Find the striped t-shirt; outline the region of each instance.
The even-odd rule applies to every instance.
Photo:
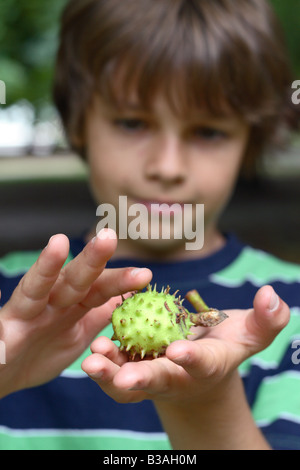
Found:
[[[261,285],[270,284],[291,308],[291,321],[267,349],[252,357],[240,366],[240,371],[245,387],[245,391],[255,420],[274,449],[300,449],[300,267],[280,260],[271,255],[242,244],[234,236],[228,236],[226,245],[218,252],[209,257],[176,263],[146,263],[153,273],[153,282],[159,288],[170,285],[172,290],[179,290],[182,297],[192,288],[197,289],[208,305],[223,309],[239,308],[243,309],[252,307],[253,298]],[[115,450],[130,449],[163,450],[171,448],[152,403],[148,401],[135,404],[119,404],[103,393],[99,387],[82,372],[81,367],[82,360],[90,353],[88,349],[85,354],[53,380],[42,386],[17,392],[0,400],[0,449],[96,449]],[[7,254],[0,262],[0,287],[2,292],[1,305],[8,299],[17,283],[38,256],[37,252]],[[109,262],[109,267],[135,266],[146,266],[133,259]],[[83,240],[71,240],[70,259],[78,254],[84,246]],[[101,334],[113,335],[110,324]]]

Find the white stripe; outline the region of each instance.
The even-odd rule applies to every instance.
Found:
[[[57,436],[100,437],[129,438],[139,440],[147,440],[151,439],[156,440],[165,440],[167,437],[165,433],[161,432],[139,432],[127,430],[109,429],[93,430],[95,429],[24,429],[14,429],[4,426],[0,426],[0,433],[10,435],[14,437],[50,437]]]
[[[272,419],[266,419],[256,420],[256,424],[260,427],[264,427],[269,425],[278,420],[281,419],[297,424],[300,424],[300,416],[296,416],[289,413],[283,412],[276,416],[276,418]]]
[[[84,378],[88,378],[88,376],[84,371],[80,370],[65,369],[60,375],[60,377],[68,378],[73,379]]]
[[[252,365],[254,365],[258,367],[263,370],[272,370],[277,369],[278,365],[278,362],[274,361],[272,362],[268,361],[268,362],[258,357],[254,356],[250,359],[251,366]]]
[[[251,374],[252,374],[251,368],[253,365],[258,367],[263,370],[266,371],[270,370],[271,371],[276,370],[278,367],[278,363],[274,361],[272,362],[268,361],[265,361],[259,357],[253,356],[249,361],[247,365],[247,370],[243,370],[242,366],[239,372],[241,377],[246,377]]]
[[[295,316],[300,316],[300,307],[296,306],[295,307],[291,307],[290,310],[291,314]]]
[[[272,362],[268,361],[265,361],[259,357],[255,356],[253,356],[249,361],[249,369],[245,370],[241,369],[239,372],[241,377],[246,377],[250,374],[252,373],[251,368],[254,365],[265,371],[269,371],[268,370],[272,371],[277,369],[278,367],[278,363],[274,361]],[[273,380],[275,381],[277,377],[288,376],[300,379],[300,372],[292,370],[287,370],[275,375],[275,376],[263,378],[263,381]],[[299,339],[299,336],[295,336],[295,339]]]
[[[264,383],[271,384],[279,380],[281,381],[284,378],[288,378],[300,380],[300,371],[292,370],[286,370],[288,371],[282,372],[273,376],[267,377],[264,378],[262,382]]]

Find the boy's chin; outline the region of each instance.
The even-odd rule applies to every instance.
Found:
[[[193,257],[193,252],[186,249],[186,240],[178,239],[165,239],[161,238],[157,239],[143,239],[139,238],[141,239],[132,240],[131,243],[137,256],[141,257],[150,258],[154,260],[165,260],[169,259],[173,261],[177,259],[185,259]]]

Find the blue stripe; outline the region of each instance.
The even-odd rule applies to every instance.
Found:
[[[280,419],[267,426],[261,428],[262,431],[265,437],[270,444],[273,449],[280,450],[300,450],[299,424],[288,421],[284,419]]]
[[[100,388],[89,378],[73,379],[60,377],[45,385],[17,392],[0,400],[1,425],[14,429],[111,429],[130,430],[138,432],[163,432],[161,425],[157,416],[152,402],[146,401],[136,404],[118,404],[102,392]]]

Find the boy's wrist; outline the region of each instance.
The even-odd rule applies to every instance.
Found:
[[[154,401],[155,405],[165,430],[171,438],[171,443],[174,448],[181,449],[269,449],[268,445],[254,421],[245,395],[242,381],[236,369],[224,382],[209,393],[203,394],[199,385],[199,401],[186,401],[182,403],[168,401],[164,402]],[[182,429],[180,442],[173,430],[179,427]],[[182,438],[186,435],[187,439]],[[186,426],[186,432],[183,431]]]
[[[156,406],[175,407],[183,413],[187,412],[188,414],[195,406],[199,410],[203,409],[203,413],[207,413],[211,409],[221,404],[227,397],[243,392],[243,388],[240,376],[237,370],[234,370],[223,379],[209,386],[204,382],[211,379],[203,379],[203,383],[199,382],[195,383],[194,387],[198,389],[193,391],[192,390],[186,395],[186,399],[182,399],[182,394],[179,395],[181,399],[174,399],[170,398],[161,400],[158,398],[153,400]]]

